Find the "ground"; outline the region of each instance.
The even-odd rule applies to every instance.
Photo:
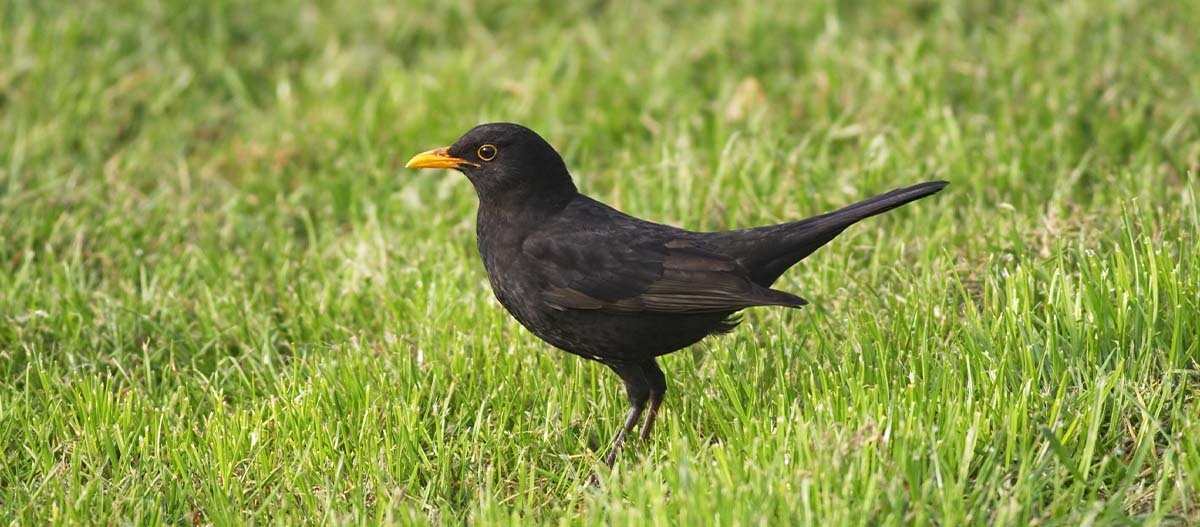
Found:
[[[423,523],[637,525],[1174,525],[1200,521],[1200,205],[1200,10],[1190,2],[887,2],[602,3],[344,0],[337,2],[132,1],[88,2],[14,0],[0,8],[0,521],[27,524]],[[694,229],[736,228],[798,219],[924,179],[952,181],[942,194],[857,226],[784,276],[778,286],[812,301],[806,309],[750,309],[737,332],[662,359],[670,387],[654,439],[631,448],[596,489],[587,485],[626,409],[621,384],[606,368],[551,349],[518,326],[492,298],[473,242],[475,196],[456,172],[403,170],[411,154],[450,143],[476,123],[496,120],[526,123],[560,149],[582,190],[631,214]]]

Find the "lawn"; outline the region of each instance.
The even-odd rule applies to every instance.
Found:
[[[1200,521],[1200,400],[1200,3],[1179,1],[897,2],[510,2],[353,0],[310,2],[9,0],[0,5],[0,520],[14,524],[163,524],[1004,525],[1180,525]],[[803,309],[752,308],[736,332],[661,359],[670,387],[654,438],[628,449],[611,472],[601,463],[627,405],[619,379],[603,366],[554,350],[518,326],[492,297],[474,242],[475,195],[461,174],[403,169],[411,154],[451,142],[476,123],[517,121],[541,132],[563,155],[582,190],[633,215],[701,231],[797,220],[920,180],[947,179],[952,185],[933,197],[861,224],[787,273],[777,286],[813,302]]]

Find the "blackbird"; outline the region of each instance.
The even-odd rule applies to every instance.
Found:
[[[798,307],[809,303],[800,296],[769,288],[781,274],[857,222],[938,192],[949,183],[935,180],[885,193],[832,212],[789,223],[723,232],[693,232],[632,217],[579,193],[558,152],[534,131],[513,123],[488,123],[473,128],[452,145],[420,153],[407,162],[407,168],[448,168],[464,173],[478,194],[477,243],[493,292],[505,309],[535,336],[567,352],[602,363],[619,375],[625,386],[630,409],[605,461],[611,467],[622,444],[645,412],[640,438],[649,437],[666,390],[666,379],[655,358],[694,344],[707,336],[729,332],[738,324],[737,311],[756,306]]]

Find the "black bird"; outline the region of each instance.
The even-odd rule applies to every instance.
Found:
[[[474,127],[451,146],[420,153],[407,162],[407,168],[450,168],[464,173],[478,194],[477,243],[495,296],[513,317],[539,338],[565,351],[603,363],[622,378],[631,408],[605,462],[611,467],[626,437],[645,411],[641,439],[649,436],[666,389],[666,380],[655,358],[688,346],[710,335],[730,332],[737,324],[734,313],[753,306],[801,306],[808,303],[802,297],[769,288],[782,273],[827,243],[852,224],[940,191],[948,182],[933,181],[895,190],[826,214],[791,223],[722,232],[693,232],[632,217],[579,193],[559,153],[533,130],[512,123],[491,123]]]

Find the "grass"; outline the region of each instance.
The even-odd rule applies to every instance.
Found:
[[[76,2],[13,0],[0,6],[0,519],[11,524],[398,524],[775,525],[1176,525],[1200,521],[1200,205],[1200,38],[1200,10],[1189,2],[759,2],[713,6],[697,3],[395,2]],[[779,285],[814,302],[803,310],[755,309],[735,333],[663,359],[671,388],[653,440],[629,450],[597,490],[586,487],[624,413],[621,385],[605,368],[553,350],[524,331],[493,300],[473,244],[474,195],[462,176],[402,170],[414,152],[449,143],[472,125],[489,120],[522,121],[559,147],[584,191],[636,215],[696,229],[743,227],[800,218],[917,181],[944,177],[953,184],[938,196],[858,226],[787,274]]]

